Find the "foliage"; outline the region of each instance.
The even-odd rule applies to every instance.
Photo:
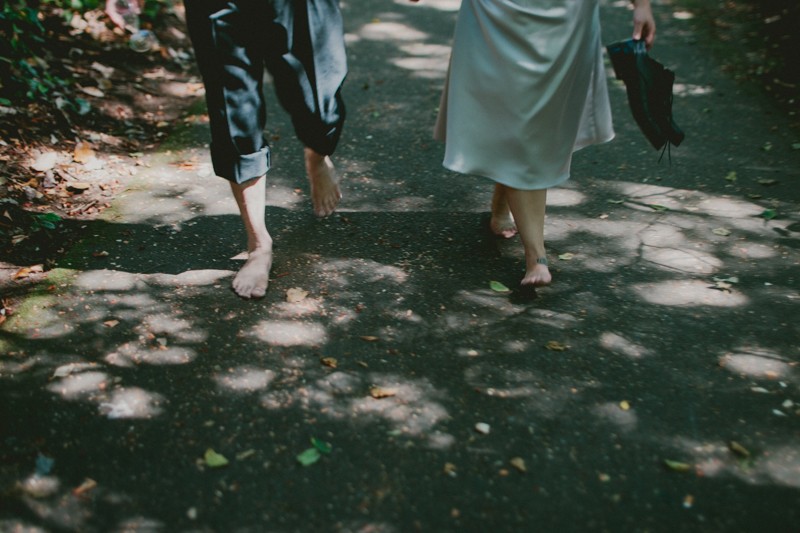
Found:
[[[75,16],[104,7],[102,0],[8,0],[0,0],[0,105],[10,105],[25,102],[43,102],[53,104],[61,110],[83,114],[89,111],[87,102],[73,94],[73,84],[66,73],[54,72],[48,64],[48,43],[57,39],[59,32],[68,32],[68,24]],[[169,0],[145,0],[141,16],[143,20],[153,20],[163,8],[168,7]],[[44,20],[53,18],[60,18],[55,27],[50,24],[45,25]]]

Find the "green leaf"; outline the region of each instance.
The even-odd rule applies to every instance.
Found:
[[[760,216],[766,220],[770,220],[775,218],[777,215],[777,211],[774,209],[769,208],[771,209],[766,209],[762,212]]]
[[[329,454],[332,450],[332,445],[329,443],[320,440],[316,438],[311,438],[311,442],[315,449],[324,454]]]
[[[793,150],[800,150],[800,142],[796,142],[798,143],[793,143],[791,146]]]
[[[625,200],[623,199],[608,199],[607,202],[613,204],[621,204],[625,202]]]
[[[725,176],[725,180],[732,182],[735,182],[737,179],[737,174],[735,171],[731,171]]]
[[[296,460],[303,466],[310,466],[317,462],[321,457],[320,451],[316,448],[309,448],[296,456]]]
[[[503,293],[510,292],[510,289],[502,283],[498,281],[490,281],[490,287],[493,291]]]
[[[212,468],[216,468],[225,466],[229,464],[229,461],[222,455],[210,448],[205,451],[204,458],[206,465]]]
[[[678,472],[687,472],[691,470],[691,465],[683,462],[665,459],[664,464],[671,470]]]

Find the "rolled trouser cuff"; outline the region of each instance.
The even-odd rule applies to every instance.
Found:
[[[249,154],[239,154],[233,155],[216,153],[212,144],[211,149],[213,167],[216,175],[238,184],[242,184],[251,180],[265,175],[270,168],[271,164],[270,150],[267,146],[256,152]]]

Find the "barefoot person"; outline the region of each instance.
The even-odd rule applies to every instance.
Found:
[[[337,145],[345,117],[341,88],[347,71],[342,21],[337,0],[317,0],[305,2],[290,0],[192,0],[185,2],[187,25],[205,87],[211,127],[211,156],[215,174],[229,180],[247,235],[248,258],[233,280],[233,290],[244,299],[265,296],[272,262],[272,240],[265,223],[266,174],[270,167],[270,150],[263,133],[266,123],[266,112],[263,94],[263,80],[265,67],[272,76],[279,101],[291,117],[296,134],[304,146],[305,167],[309,178],[314,213],[321,217],[330,215],[336,208],[341,197],[336,172],[330,157]]]
[[[600,37],[599,0],[463,0],[456,25],[450,66],[435,130],[435,137],[446,142],[444,166],[458,172],[487,177],[495,181],[490,226],[495,234],[509,239],[518,232],[524,246],[526,270],[521,286],[541,286],[551,282],[544,242],[545,209],[547,190],[568,180],[573,152],[585,146],[610,140],[613,134]],[[649,0],[634,0],[634,38],[644,38],[649,46],[654,42],[655,26]]]

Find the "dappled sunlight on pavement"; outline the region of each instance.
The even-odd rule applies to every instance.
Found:
[[[33,299],[5,324],[0,344],[4,447],[0,481],[10,497],[0,508],[0,529],[95,531],[416,531],[505,530],[655,531],[669,524],[686,531],[734,531],[797,523],[800,388],[798,199],[788,185],[795,176],[745,168],[792,168],[799,152],[737,144],[731,152],[697,141],[701,130],[724,129],[717,114],[701,110],[731,103],[720,97],[721,73],[702,80],[689,67],[702,60],[677,35],[687,21],[664,15],[661,53],[683,70],[675,107],[688,132],[686,142],[661,165],[629,118],[622,88],[611,84],[618,140],[576,154],[572,180],[549,194],[546,240],[554,283],[527,300],[518,293],[524,260],[518,239],[497,239],[485,227],[492,187],[482,178],[457,176],[440,169],[442,148],[430,139],[446,67],[457,1],[441,0],[385,3],[350,0],[345,11],[351,72],[346,87],[350,118],[336,161],[345,195],[336,214],[321,220],[312,216],[300,145],[270,91],[269,138],[275,163],[267,178],[267,224],[276,246],[267,297],[244,302],[229,289],[246,241],[226,182],[213,176],[206,153],[207,125],[201,117],[187,121],[168,145],[142,158],[142,168],[104,220],[86,221],[86,237],[49,276]],[[628,34],[628,2],[603,2],[609,35]],[[749,135],[770,135],[770,121],[751,124]],[[224,466],[209,460],[209,450],[226,458]],[[298,458],[313,447],[310,464]]]

